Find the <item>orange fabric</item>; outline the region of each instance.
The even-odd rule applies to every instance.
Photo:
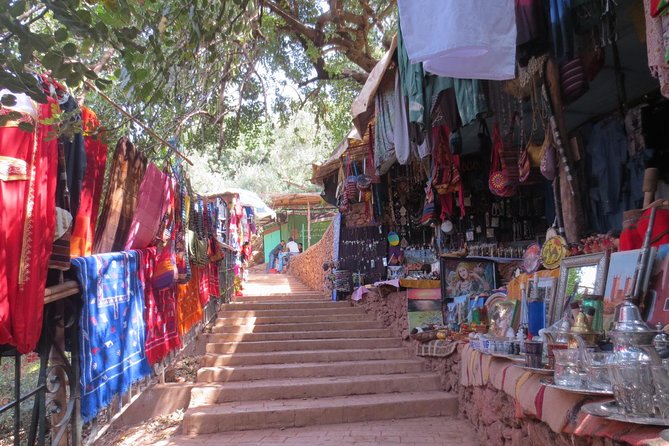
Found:
[[[198,275],[195,271],[197,268],[193,267],[193,274],[191,280],[185,284],[181,284],[177,285],[177,321],[179,334],[183,335],[189,331],[193,326],[202,320],[203,312],[199,297],[199,291],[200,283],[198,279]]]
[[[102,136],[100,132],[100,123],[95,113],[86,107],[82,107],[82,125],[83,129],[86,155],[86,168],[81,192],[79,209],[73,225],[70,248],[72,258],[92,255],[92,248],[100,201],[103,186],[108,146],[102,142]]]

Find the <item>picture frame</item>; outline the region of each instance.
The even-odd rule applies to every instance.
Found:
[[[570,257],[561,260],[557,291],[550,304],[550,318],[547,322],[547,326],[554,324],[562,317],[567,306],[572,299],[580,300],[585,295],[603,295],[607,277],[610,255],[609,251]]]
[[[450,301],[456,296],[476,294],[490,291],[496,288],[496,272],[495,263],[490,260],[481,259],[453,258],[442,257],[440,260],[440,270],[442,294],[442,299]]]
[[[551,321],[550,304],[554,299],[557,289],[557,283],[558,279],[555,277],[537,277],[535,282],[535,277],[529,277],[528,284],[527,296],[529,300],[542,300],[545,304],[545,318],[546,326],[550,326],[554,321]]]

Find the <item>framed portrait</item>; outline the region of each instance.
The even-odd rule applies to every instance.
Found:
[[[495,263],[488,260],[447,258],[442,256],[440,266],[442,294],[442,300],[451,299],[458,296],[475,294],[492,290],[496,288],[496,280]]]

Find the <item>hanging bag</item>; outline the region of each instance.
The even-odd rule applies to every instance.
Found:
[[[552,130],[551,132],[550,123],[545,126],[545,137],[542,146],[542,150],[540,164],[540,171],[545,178],[550,181],[554,181],[557,176],[557,161],[556,150],[553,144],[551,136]]]
[[[159,255],[157,256],[151,283],[154,289],[161,289],[170,288],[176,281],[178,276],[178,272],[174,247],[174,242],[170,239],[163,248]]]
[[[516,194],[516,183],[511,177],[508,171],[503,165],[501,158],[501,152],[503,149],[503,143],[498,123],[495,123],[492,135],[491,164],[489,178],[489,189],[492,194],[502,197],[510,197]]]
[[[455,164],[450,149],[450,139],[446,133],[445,127],[441,126],[436,129],[435,139],[435,143],[434,169],[432,179],[432,184],[439,195],[443,195],[455,192],[459,190],[461,179],[459,170]]]

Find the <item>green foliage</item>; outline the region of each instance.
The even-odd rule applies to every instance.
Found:
[[[39,102],[47,100],[31,73],[50,71],[95,110],[108,129],[109,139],[128,134],[157,159],[166,153],[135,124],[121,115],[90,88],[91,82],[131,113],[166,138],[176,134],[181,146],[208,159],[211,166],[227,176],[234,176],[242,167],[269,164],[274,150],[298,118],[312,139],[319,139],[319,147],[334,147],[350,128],[350,104],[394,29],[394,3],[383,0],[344,0],[337,2],[303,0],[113,0],[0,0],[0,85],[15,92],[25,92]],[[8,106],[13,98],[6,94],[0,102]],[[315,152],[305,147],[311,157]],[[329,4],[339,5],[330,11]]]

